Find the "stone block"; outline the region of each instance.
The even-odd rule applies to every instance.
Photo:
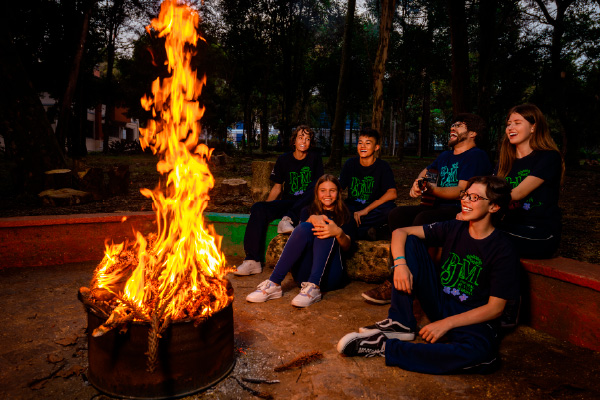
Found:
[[[388,278],[390,274],[389,266],[390,252],[390,245],[389,241],[356,241],[354,250],[351,255],[346,261],[347,273],[350,279],[368,282],[381,282]],[[287,241],[290,235],[279,234],[273,238],[269,244],[266,252],[265,263],[267,267],[274,268]]]

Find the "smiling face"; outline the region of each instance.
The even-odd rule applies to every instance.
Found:
[[[480,198],[476,201],[471,201],[468,196],[461,200],[461,213],[464,221],[477,221],[483,219],[491,213],[497,210],[498,206],[491,204],[489,200],[485,200],[482,198],[487,198],[486,191],[486,185],[479,183],[473,183],[466,191],[473,199],[476,195]]]
[[[368,158],[372,156],[380,147],[376,142],[375,138],[367,136],[360,136],[358,142],[357,147],[357,151],[360,158]]]
[[[453,123],[450,130],[450,136],[448,144],[449,147],[454,147],[458,144],[466,140],[469,136],[466,124],[463,122],[456,121],[458,122]]]
[[[310,147],[310,144],[311,140],[310,135],[307,131],[303,130],[299,132],[298,133],[294,142],[295,148],[295,150],[303,153],[308,151]]]
[[[319,201],[322,205],[324,210],[332,210],[337,199],[338,195],[338,191],[337,187],[334,182],[328,181],[323,181],[319,186],[317,190],[317,197]]]
[[[528,121],[521,115],[517,113],[512,113],[506,123],[506,134],[510,143],[516,146],[523,144],[528,144],[530,140],[535,128],[535,124],[532,124]]]

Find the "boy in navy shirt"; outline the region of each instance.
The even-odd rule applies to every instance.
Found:
[[[394,201],[397,197],[396,185],[392,171],[388,163],[375,157],[375,152],[379,150],[379,140],[380,136],[378,131],[370,128],[361,130],[357,147],[358,156],[347,160],[342,169],[340,176],[341,189],[348,189],[348,195],[345,202],[349,209],[357,226],[357,239],[376,239],[376,231],[386,224],[389,212],[395,207]]]

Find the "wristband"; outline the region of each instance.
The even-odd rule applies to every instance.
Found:
[[[402,259],[406,260],[407,259],[403,256],[401,256],[394,258],[393,262],[394,261],[398,261],[396,260]]]
[[[394,264],[391,268],[390,266],[390,270],[392,270],[396,267],[402,265],[408,265],[405,263],[401,263],[397,264]]]

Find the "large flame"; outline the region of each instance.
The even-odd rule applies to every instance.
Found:
[[[191,64],[197,40],[204,40],[197,34],[198,14],[186,6],[177,4],[175,0],[164,0],[160,14],[146,29],[149,33],[153,30],[165,40],[169,77],[155,80],[152,85],[152,97],[142,97],[142,104],[153,116],[146,129],[141,129],[141,145],[160,157],[156,167],[163,177],[154,190],[142,189],[142,194],[152,199],[159,233],[145,237],[138,232],[135,245],[124,244],[107,246],[105,257],[95,271],[91,294],[107,292],[116,298],[118,306],[110,317],[126,308],[135,319],[153,321],[158,317],[163,320],[201,319],[225,307],[233,299],[228,293],[225,279],[225,258],[220,249],[220,239],[211,226],[206,226],[203,216],[209,197],[208,192],[215,184],[207,164],[213,150],[198,142],[201,127],[199,121],[205,111],[197,102],[206,78],[198,80]]]

